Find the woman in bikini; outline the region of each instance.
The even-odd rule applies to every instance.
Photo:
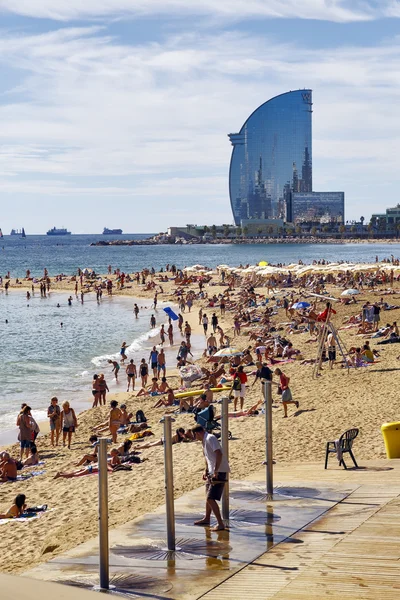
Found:
[[[113,443],[117,443],[117,431],[121,425],[122,415],[121,411],[118,407],[118,401],[114,400],[110,402],[111,409],[109,415],[109,427],[112,438]]]
[[[23,494],[18,494],[14,500],[14,504],[10,507],[6,513],[0,515],[0,519],[17,518],[21,517],[26,507],[26,496]]]
[[[101,406],[103,400],[103,404],[105,407],[106,403],[106,392],[109,392],[109,389],[103,373],[100,373],[98,377],[97,384],[99,392],[99,405]]]
[[[136,367],[132,358],[126,369],[127,379],[127,392],[129,392],[131,383],[132,385],[132,391],[136,390],[135,389],[135,380],[137,376],[137,372]]]
[[[142,388],[145,388],[147,384],[148,376],[148,364],[147,364],[145,359],[143,358],[142,357],[139,369],[139,374],[141,378],[142,384]]]
[[[100,397],[100,391],[98,385],[98,375],[94,373],[92,383],[92,394],[94,399],[93,401],[92,408],[97,407]]]

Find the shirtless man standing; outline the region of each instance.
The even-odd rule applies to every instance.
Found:
[[[327,337],[328,356],[329,362],[329,367],[333,370],[333,366],[336,359],[336,342],[332,332],[330,332]]]
[[[166,372],[166,359],[163,347],[158,354],[157,374],[159,378],[160,376],[160,372],[163,371],[163,375],[165,378]]]
[[[207,349],[210,356],[217,350],[217,341],[215,336],[213,332],[207,339]]]

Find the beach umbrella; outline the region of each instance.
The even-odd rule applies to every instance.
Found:
[[[360,291],[356,289],[347,289],[341,293],[341,296],[351,296],[360,294]]]
[[[260,261],[258,264],[258,266],[263,267],[268,266],[268,262],[264,261]]]
[[[170,307],[165,307],[164,309],[163,307],[164,312],[173,320],[175,321],[178,320],[178,316],[175,313]]]
[[[232,347],[226,347],[216,352],[213,356],[218,357],[242,356],[243,354],[241,351],[236,348]]]
[[[311,306],[310,303],[303,301],[295,303],[294,303],[291,308],[298,310],[299,309],[303,309],[307,308]]]

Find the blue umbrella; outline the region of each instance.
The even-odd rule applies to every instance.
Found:
[[[166,312],[166,313],[171,319],[175,321],[178,320],[178,316],[175,313],[170,307],[165,307],[167,308],[163,308],[164,312]]]
[[[311,306],[310,303],[303,301],[295,303],[292,306],[293,309],[303,309],[307,308]]]

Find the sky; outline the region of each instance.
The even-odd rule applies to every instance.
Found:
[[[400,0],[0,0],[0,227],[4,232],[24,226],[28,234],[42,233],[52,226],[66,227],[74,233],[99,233],[104,227],[121,228],[126,232],[158,232],[172,225],[232,223],[228,184],[231,149],[227,134],[238,131],[253,110],[273,96],[299,88],[313,88],[313,188],[317,191],[346,191],[346,219],[366,218],[400,202],[398,157],[400,153]]]

